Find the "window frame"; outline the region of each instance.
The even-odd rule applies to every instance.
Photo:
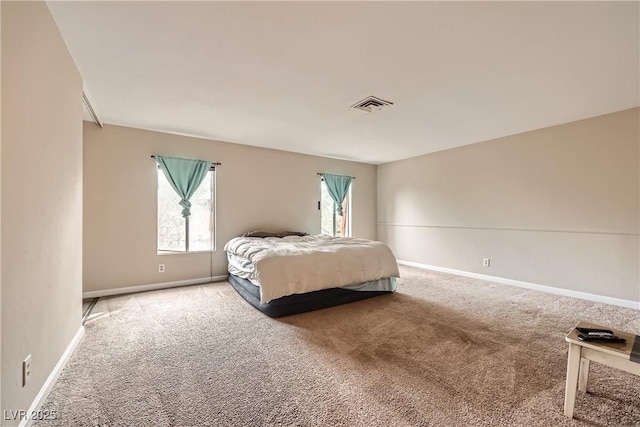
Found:
[[[334,207],[332,211],[332,236],[337,237],[352,237],[352,201],[353,179],[346,196],[345,195],[346,206],[345,213],[346,211],[345,231],[342,236],[337,235],[336,231],[337,215],[335,211],[335,202],[330,198]],[[323,186],[327,187],[325,181],[321,176],[320,183],[320,199],[318,203],[318,207],[320,212],[320,232],[323,233],[322,224],[322,214]]]
[[[181,255],[201,253],[211,253],[216,251],[216,228],[217,223],[216,206],[216,170],[214,166],[210,168],[205,179],[211,179],[211,192],[210,197],[211,205],[209,211],[209,219],[211,226],[211,248],[203,250],[189,250],[189,229],[190,217],[184,218],[185,236],[185,241],[184,250],[166,249],[160,249],[159,240],[160,227],[159,224],[160,215],[159,202],[160,176],[166,181],[167,179],[162,172],[161,168],[157,165],[156,200],[156,249],[157,255]],[[176,209],[181,211],[181,207],[176,204]]]

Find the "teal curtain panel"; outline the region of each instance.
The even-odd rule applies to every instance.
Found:
[[[206,176],[212,165],[210,161],[196,160],[155,155],[156,161],[170,184],[182,200],[178,203],[183,207],[182,214],[185,219],[191,215],[190,209],[191,207],[190,199],[198,188]]]
[[[342,217],[343,214],[342,204],[351,184],[352,178],[351,176],[336,175],[324,173],[321,174],[325,181],[329,195],[333,200],[336,206],[336,213]]]

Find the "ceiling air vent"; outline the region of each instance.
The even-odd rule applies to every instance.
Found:
[[[387,101],[373,96],[369,96],[353,105],[350,107],[352,108],[372,113],[382,111],[384,108],[392,106],[394,102]]]

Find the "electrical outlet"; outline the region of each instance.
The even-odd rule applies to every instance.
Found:
[[[164,273],[165,271],[165,264],[159,264],[158,267],[158,272],[160,273]]]
[[[31,355],[29,355],[24,359],[22,367],[22,379],[23,377],[22,386],[26,386],[30,379],[31,373]]]
[[[490,259],[488,258],[483,258],[482,261],[482,265],[485,267],[490,267]]]

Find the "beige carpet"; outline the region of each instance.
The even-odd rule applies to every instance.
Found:
[[[574,421],[562,416],[567,349],[563,335],[581,319],[640,334],[640,311],[542,293],[450,275],[404,267],[398,293],[325,310],[272,320],[245,303],[226,282],[100,299],[86,325],[86,334],[42,408],[57,411],[57,421],[37,422],[37,426],[495,426],[640,426],[640,378],[593,363],[588,394],[579,393]]]

